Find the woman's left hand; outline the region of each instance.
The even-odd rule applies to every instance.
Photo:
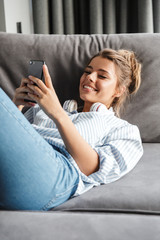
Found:
[[[31,84],[27,84],[27,85],[33,92],[33,94],[29,93],[27,94],[35,101],[36,101],[43,110],[50,118],[54,119],[58,118],[59,114],[60,114],[64,111],[60,103],[53,86],[52,83],[52,82],[48,69],[46,65],[43,65],[43,72],[45,81],[45,85],[42,80],[39,79],[32,76],[29,76],[30,81],[31,79]],[[33,84],[35,83],[36,85]]]

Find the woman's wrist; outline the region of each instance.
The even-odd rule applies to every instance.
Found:
[[[57,114],[53,113],[55,114],[51,114],[51,119],[54,120],[54,121],[56,125],[60,125],[63,124],[64,120],[65,122],[66,116],[68,119],[68,116],[62,107],[60,110],[55,113]]]

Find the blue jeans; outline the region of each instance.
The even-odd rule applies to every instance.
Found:
[[[65,202],[74,194],[77,188],[79,180],[79,176],[77,171],[73,165],[69,162],[67,158],[57,151],[39,135],[28,121],[4,92],[0,88],[0,209],[21,210],[48,210]]]

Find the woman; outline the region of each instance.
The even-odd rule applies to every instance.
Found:
[[[16,90],[13,101],[18,108],[22,110],[24,106],[32,106],[25,114],[26,120],[1,90],[1,112],[4,120],[0,122],[3,127],[0,131],[1,140],[0,181],[0,208],[7,209],[48,210],[64,202],[71,197],[79,195],[96,186],[114,181],[118,179],[130,171],[134,167],[141,157],[143,152],[139,131],[137,127],[119,118],[120,111],[127,97],[138,90],[140,83],[141,66],[136,59],[133,52],[125,50],[121,50],[117,51],[109,49],[105,49],[92,58],[85,69],[80,81],[79,89],[80,97],[85,103],[81,112],[75,109],[70,109],[74,102],[70,101],[65,102],[63,109],[56,94],[46,65],[43,66],[43,70],[45,79],[45,84],[40,80],[32,76],[22,79],[20,87]],[[27,102],[23,99],[33,100],[39,103],[35,105],[31,102]]]

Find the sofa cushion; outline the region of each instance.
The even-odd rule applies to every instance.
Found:
[[[119,180],[115,182],[106,185],[102,185],[94,188],[82,195],[71,199],[67,202],[63,204],[52,210],[71,211],[90,211],[125,212],[135,212],[156,213],[160,213],[160,189],[159,185],[160,167],[160,144],[146,143],[144,146],[144,154],[142,158],[136,167],[130,173]]]
[[[44,212],[14,212],[9,211],[5,212],[3,210],[0,214],[0,240],[17,240],[21,239],[26,240],[32,239],[37,240],[79,240],[85,239],[90,240],[117,240],[121,239],[128,240],[156,240],[160,239],[160,232],[159,228],[160,224],[160,220],[159,216],[136,214],[120,214],[110,213],[106,214],[100,213],[84,213]]]
[[[142,85],[136,97],[132,99],[128,106],[126,113],[121,116],[133,124],[138,125],[142,136],[143,142],[160,142],[160,126],[159,122],[160,116],[159,106],[160,100],[160,77],[160,68],[159,64],[160,54],[159,48],[160,34],[132,34],[98,35],[32,35],[14,34],[0,33],[0,44],[1,48],[0,55],[0,85],[9,96],[13,97],[15,88],[19,86],[22,77],[28,75],[28,63],[30,59],[44,59],[47,65],[48,65],[54,86],[62,104],[67,99],[75,99],[79,101],[78,90],[79,80],[84,68],[90,57],[102,49],[107,47],[115,49],[123,48],[135,51],[139,59],[142,63]]]

